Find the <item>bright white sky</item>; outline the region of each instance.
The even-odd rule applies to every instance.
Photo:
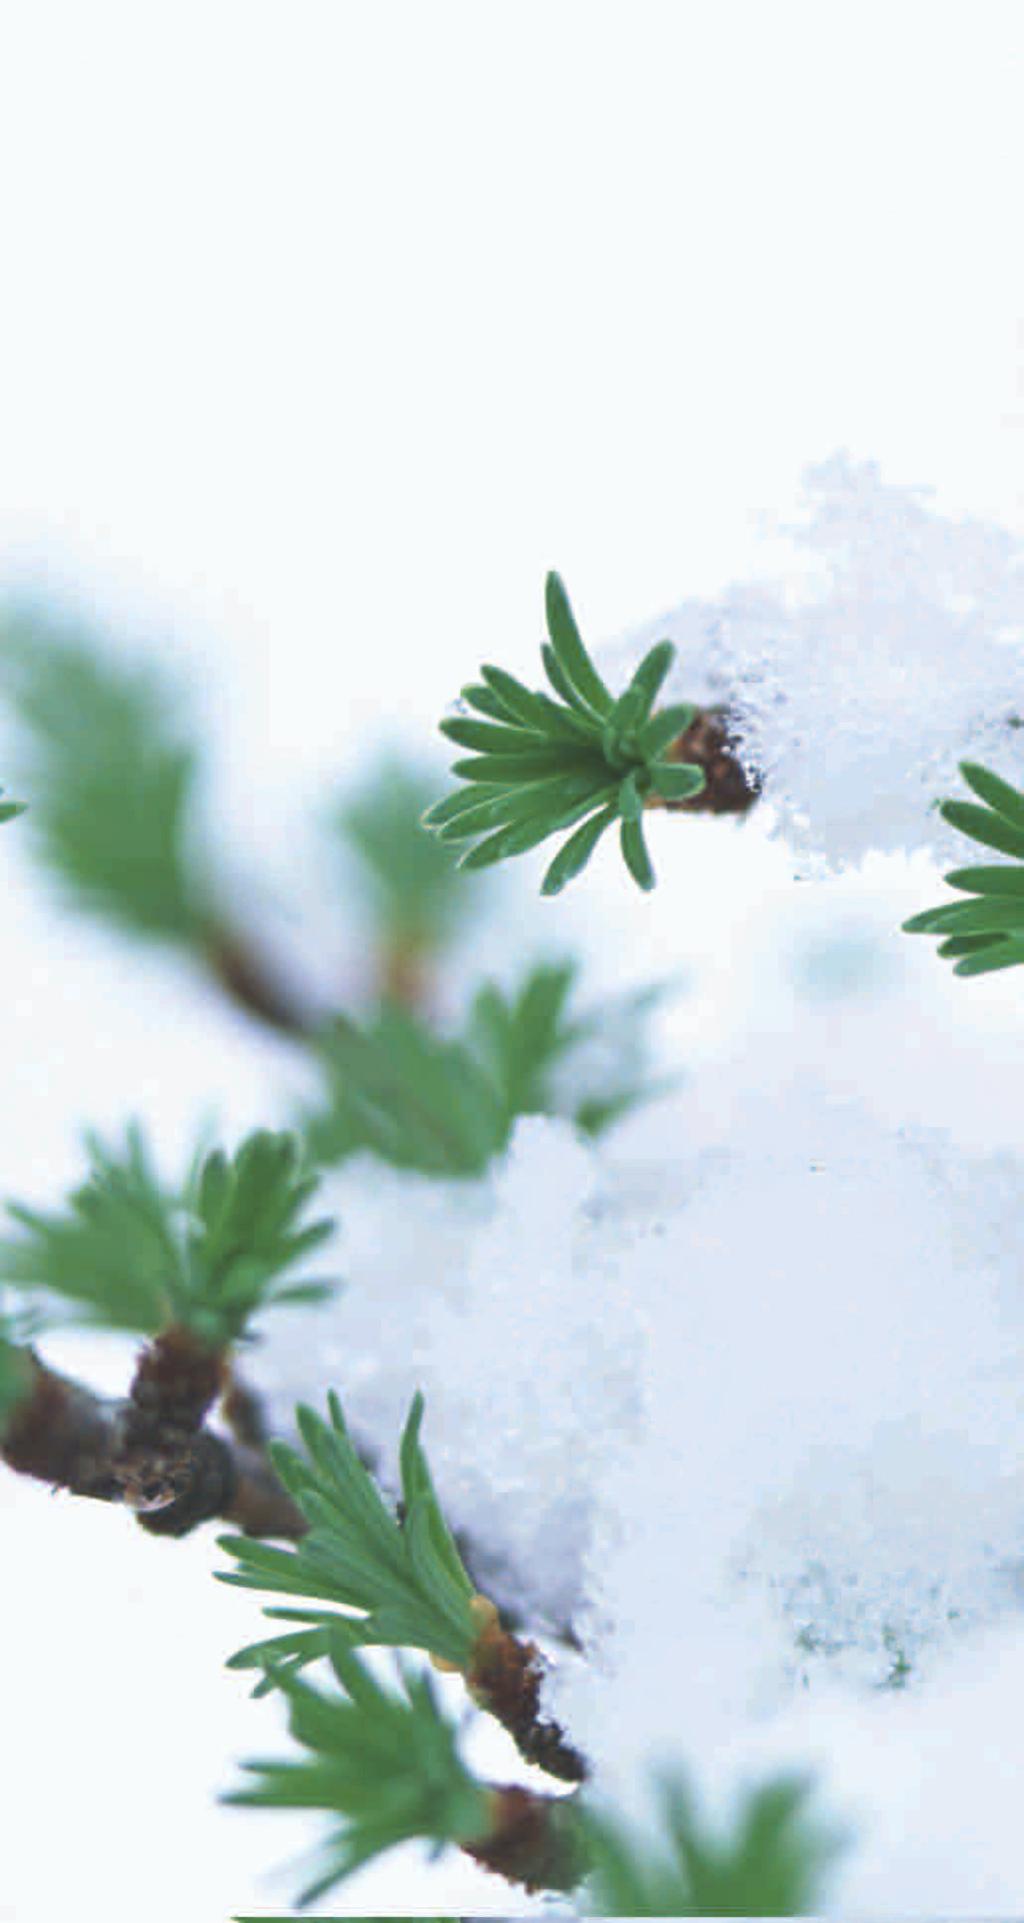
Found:
[[[999,4],[743,4],[735,0],[517,0],[515,5],[179,0],[173,7],[36,0],[0,18],[0,583],[48,585],[137,625],[140,639],[202,662],[248,831],[272,845],[279,821],[386,725],[419,737],[484,655],[527,669],[537,644],[543,570],[559,566],[594,639],[748,572],[759,514],[792,512],[801,468],[840,447],[879,461],[887,480],[935,486],[941,507],[987,514],[1024,529],[1024,272],[1020,244],[1022,40],[1019,15]],[[213,1811],[199,1837],[197,1807],[167,1820],[173,1787],[196,1764],[173,1670],[155,1697],[171,1745],[157,1794],[148,1776],[149,1735],[138,1707],[151,1673],[138,1654],[135,1724],[122,1723],[94,1679],[119,1647],[98,1582],[100,1536],[124,1534],[87,1513],[73,1534],[90,1579],[81,1586],[58,1504],[4,1484],[4,1557],[29,1556],[62,1695],[96,1731],[95,1768],[52,1780],[57,1804],[77,1795],[76,1848],[113,1798],[123,1859],[102,1908],[112,1923],[145,1911],[150,1923],[281,1900],[239,1886],[241,1818]],[[6,1684],[2,1920],[80,1911],[101,1870],[66,1847],[43,1802],[48,1775],[24,1661]],[[22,944],[19,1016],[5,1036],[5,1074],[38,1057],[54,963],[51,926]],[[149,1608],[133,1537],[123,1578]],[[83,1025],[100,1005],[100,964],[83,987]],[[503,1886],[487,1884],[472,1906],[503,1909]],[[65,1736],[50,1719],[45,1747],[59,1759]],[[379,1907],[416,1900],[396,1881]]]

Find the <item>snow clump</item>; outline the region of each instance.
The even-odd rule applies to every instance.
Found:
[[[764,781],[762,807],[772,808],[785,838],[810,861],[839,868],[873,851],[931,849],[941,860],[963,858],[964,841],[937,815],[936,801],[964,792],[957,765],[965,757],[989,763],[1014,783],[1024,782],[1024,555],[1009,531],[980,520],[943,516],[929,504],[929,490],[885,483],[876,464],[838,455],[805,471],[803,519],[777,530],[796,544],[794,563],[778,580],[733,584],[717,600],[689,600],[600,658],[611,675],[662,634],[675,641],[680,655],[665,693],[676,699],[725,702],[733,718],[741,760]]]

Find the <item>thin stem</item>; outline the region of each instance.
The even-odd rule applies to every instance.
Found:
[[[277,1032],[296,1038],[309,1038],[321,1025],[308,1009],[303,1008],[291,990],[271,968],[246,937],[226,924],[210,923],[202,939],[201,952],[215,979],[240,1008]]]

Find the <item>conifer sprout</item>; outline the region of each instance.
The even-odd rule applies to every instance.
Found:
[[[108,917],[121,929],[163,940],[189,942],[197,936],[202,910],[183,840],[184,820],[194,786],[197,758],[168,683],[153,671],[117,663],[85,628],[57,622],[38,609],[5,609],[0,630],[0,694],[17,719],[16,749],[34,798],[33,828],[49,867],[61,881],[67,899]]]
[[[815,1818],[812,1780],[782,1774],[751,1791],[742,1803],[731,1833],[721,1834],[701,1816],[689,1786],[681,1776],[663,1771],[655,1784],[662,1817],[660,1848],[652,1849],[647,1838],[631,1837],[619,1819],[592,1812],[589,1835],[592,1863],[587,1885],[593,1907],[603,1914],[637,1916],[765,1916],[804,1914],[820,1900],[824,1878],[846,1840]]]
[[[468,1841],[487,1832],[487,1795],[458,1757],[455,1727],[444,1717],[429,1675],[401,1665],[401,1693],[382,1688],[334,1628],[329,1654],[332,1669],[345,1694],[326,1694],[291,1676],[278,1678],[289,1704],[291,1733],[307,1753],[305,1757],[243,1764],[255,1782],[224,1797],[225,1802],[258,1807],[316,1809],[335,1817],[335,1835],[326,1846],[315,1879],[298,1897],[303,1908],[342,1882],[362,1864],[397,1845],[419,1837],[439,1846]]]
[[[585,867],[606,829],[618,822],[621,851],[629,872],[640,889],[652,890],[655,880],[641,822],[645,807],[687,802],[705,787],[705,771],[695,762],[676,757],[676,746],[696,718],[691,703],[656,709],[655,703],[675,655],[670,641],[658,641],[644,656],[620,697],[613,698],[584,646],[561,577],[548,574],[544,599],[550,640],[542,648],[543,667],[555,696],[529,689],[501,668],[483,666],[481,685],[465,688],[462,700],[483,719],[453,718],[441,722],[442,734],[473,754],[454,763],[452,771],[467,784],[429,809],[423,820],[445,840],[471,844],[460,860],[464,869],[478,869],[534,848],[559,830],[572,829],[543,876],[542,894],[556,895]]]

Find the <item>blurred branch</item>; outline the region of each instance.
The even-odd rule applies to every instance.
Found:
[[[357,885],[364,898],[372,927],[376,999],[421,1013],[430,1006],[434,978],[446,952],[480,909],[482,884],[459,873],[455,853],[423,826],[422,817],[434,794],[435,782],[432,771],[391,755],[378,762],[361,785],[341,800],[328,817],[328,826],[355,860]]]
[[[214,852],[190,833],[202,757],[184,722],[179,692],[151,667],[120,663],[85,629],[56,623],[38,610],[9,613],[0,628],[0,688],[17,721],[15,748],[31,798],[32,840],[72,904],[134,935],[194,953],[238,1006],[278,1031],[298,1036],[310,1033],[317,1023],[218,903]]]
[[[313,1038],[321,1025],[318,1017],[291,989],[258,950],[249,936],[222,922],[211,921],[206,925],[196,943],[196,948],[213,978],[237,1006],[263,1024],[282,1034],[301,1039]]]

